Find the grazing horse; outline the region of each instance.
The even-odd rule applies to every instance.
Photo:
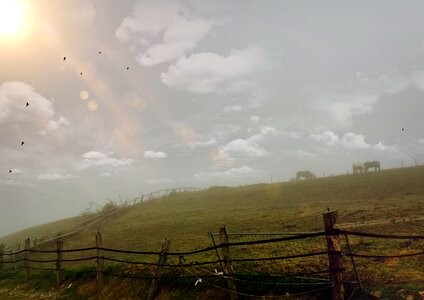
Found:
[[[370,162],[366,162],[363,164],[365,168],[365,172],[368,172],[369,169],[374,169],[374,171],[380,171],[380,162],[376,161],[372,161]]]
[[[365,171],[365,167],[363,163],[357,162],[358,163],[353,163],[352,165],[354,175],[355,174],[363,174]]]
[[[296,174],[296,180],[301,180],[299,179],[304,178],[305,180],[309,179],[316,178],[316,175],[310,171],[306,170],[304,171],[298,171]]]

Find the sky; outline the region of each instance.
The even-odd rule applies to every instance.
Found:
[[[310,170],[319,177],[351,173],[352,163],[378,160],[385,169],[424,163],[424,18],[424,1],[371,1],[289,1],[279,0],[193,1],[37,0],[31,1],[5,0],[18,3],[22,9],[21,27],[13,33],[1,32],[11,24],[0,21],[0,236],[37,224],[76,215],[89,208],[95,209],[110,200],[121,201],[161,189],[179,187],[235,186],[263,182],[289,181],[300,170]]]

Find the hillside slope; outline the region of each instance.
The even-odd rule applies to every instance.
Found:
[[[319,178],[307,181],[260,184],[236,187],[213,187],[203,191],[187,193],[179,193],[133,206],[115,217],[97,225],[74,236],[65,242],[65,248],[94,245],[94,233],[100,231],[104,238],[105,247],[109,247],[139,250],[157,250],[162,239],[166,237],[171,240],[173,249],[184,250],[207,246],[211,243],[208,231],[216,232],[224,224],[233,232],[309,231],[322,229],[321,213],[328,208],[339,210],[340,222],[356,222],[366,220],[403,218],[407,216],[419,216],[424,214],[424,167],[394,169],[360,175],[347,175]],[[1,239],[0,242],[9,245],[26,236],[31,236],[34,232],[47,231],[62,228],[70,228],[83,220],[79,217],[60,221],[28,229]],[[393,226],[385,225],[385,231],[424,233],[423,227],[411,226]]]

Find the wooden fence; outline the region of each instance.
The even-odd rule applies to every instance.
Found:
[[[278,263],[297,259],[295,266],[298,270],[285,267],[279,270],[282,278],[310,278],[320,276],[319,281],[301,281],[302,288],[309,284],[310,290],[298,291],[297,295],[315,294],[325,292],[334,300],[345,299],[347,284],[362,288],[355,266],[355,258],[374,260],[424,256],[424,251],[387,255],[383,253],[367,255],[352,251],[348,237],[371,238],[387,240],[403,240],[424,241],[424,236],[386,235],[343,230],[336,227],[338,220],[337,210],[323,213],[323,231],[284,235],[265,239],[246,240],[234,242],[236,233],[227,233],[225,226],[219,230],[219,244],[214,238],[211,232],[212,246],[191,251],[171,252],[171,241],[164,239],[159,251],[137,251],[107,248],[103,246],[101,233],[95,235],[95,246],[76,249],[65,249],[62,239],[57,240],[54,249],[31,247],[29,238],[25,242],[25,249],[13,252],[6,252],[4,246],[0,244],[0,272],[18,272],[23,268],[25,281],[31,280],[31,270],[46,270],[55,272],[58,288],[63,282],[63,274],[82,262],[91,264],[96,275],[97,291],[101,295],[106,276],[112,276],[136,278],[147,278],[151,280],[150,287],[145,295],[147,299],[155,299],[163,279],[169,277],[175,278],[190,277],[195,279],[197,283],[208,284],[215,288],[222,289],[228,293],[228,298],[234,300],[239,296],[267,298],[267,295],[252,295],[239,288],[242,281],[254,282],[238,272],[255,263],[262,265],[269,263],[275,267],[283,266]],[[149,269],[151,275],[139,275],[127,272],[116,274],[108,273],[105,268],[105,262],[115,262],[125,266],[140,265]],[[356,274],[356,280],[346,280],[345,276],[348,263]],[[281,245],[281,248],[274,248],[271,252],[267,252],[267,245]],[[246,253],[246,249],[255,249],[254,253],[240,257],[240,253]],[[220,278],[226,286],[217,285],[212,279]],[[295,243],[296,253],[291,253],[289,243]],[[308,259],[317,259],[312,265]],[[346,242],[344,246],[342,242],[344,236]],[[303,247],[299,246],[302,241]]]

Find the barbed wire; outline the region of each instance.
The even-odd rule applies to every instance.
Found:
[[[327,280],[320,279],[318,280],[325,281],[325,282],[314,283],[308,282],[310,283],[300,282],[302,283],[296,282],[263,282],[254,280],[242,279],[237,277],[241,276],[243,277],[246,275],[234,274],[235,276],[232,277],[234,280],[259,284],[270,285],[300,285],[298,284],[305,285],[313,285],[330,284],[331,282]],[[229,279],[230,277],[222,272],[221,273],[223,274],[217,273],[215,273],[200,267],[201,266],[194,266],[196,267],[202,271],[209,273],[210,276],[215,277],[219,277]],[[296,276],[279,276],[276,278],[297,278],[302,279]],[[313,278],[303,277],[303,279],[306,279],[310,280]],[[329,271],[323,271],[326,273]],[[206,275],[202,275],[203,278]]]
[[[407,239],[424,240],[424,235],[393,235],[379,234],[362,232],[350,231],[339,229],[334,229],[333,233],[336,234],[343,234],[355,236],[370,237],[378,238],[391,239]]]
[[[182,266],[183,269],[195,276],[198,280],[200,279],[203,284],[203,282],[205,283],[216,288],[235,294],[247,297],[258,298],[275,298],[288,297],[299,296],[314,293],[321,291],[326,290],[334,286],[334,283],[331,283],[331,286],[317,289],[305,292],[293,294],[279,295],[257,295],[249,294],[241,292],[234,291],[230,289],[222,287],[206,280],[204,280],[196,274],[192,272],[186,268]]]

